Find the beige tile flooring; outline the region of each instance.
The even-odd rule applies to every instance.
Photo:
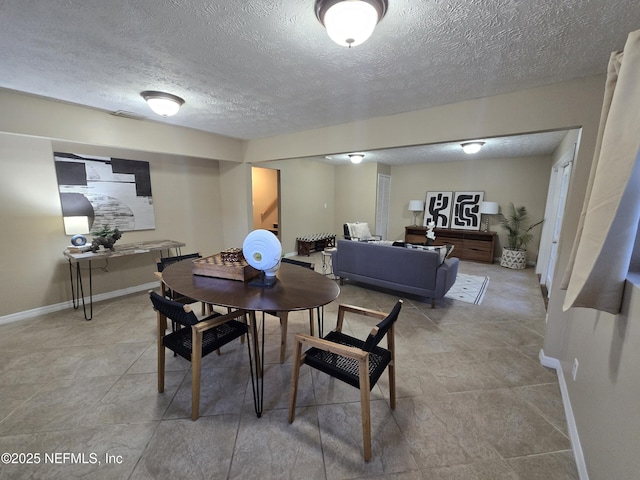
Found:
[[[415,299],[406,300],[397,325],[397,408],[389,410],[387,375],[373,390],[372,411],[373,457],[370,463],[363,462],[358,391],[303,367],[295,423],[286,422],[291,368],[291,335],[287,363],[278,364],[279,329],[276,317],[266,317],[265,413],[259,420],[254,413],[246,347],[237,342],[225,347],[221,356],[211,355],[204,360],[200,419],[190,420],[190,363],[168,355],[165,393],[156,393],[155,315],[146,294],[138,294],[94,304],[94,321],[86,322],[80,312],[70,310],[0,326],[0,451],[27,454],[14,460],[33,460],[30,464],[0,465],[0,478],[183,479],[445,479],[577,479],[556,373],[541,366],[536,358],[543,342],[545,311],[534,270],[514,271],[497,266],[463,262],[459,271],[492,278],[481,306],[446,299],[438,301],[436,309]],[[388,311],[398,296],[346,283],[342,288],[339,301]],[[307,313],[294,313],[290,322],[289,333],[308,330]],[[349,316],[345,327],[356,335],[365,335],[371,327]],[[325,307],[325,327],[335,320],[336,303]],[[318,253],[313,256],[319,270],[321,263]]]

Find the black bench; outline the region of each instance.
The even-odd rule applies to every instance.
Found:
[[[311,251],[319,251],[329,247],[335,247],[335,234],[329,233],[318,233],[320,234],[315,234],[297,237],[297,247],[298,255],[304,255],[309,256]]]

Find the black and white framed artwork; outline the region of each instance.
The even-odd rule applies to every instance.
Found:
[[[96,231],[103,227],[117,228],[122,231],[155,229],[155,220],[151,187],[149,163],[142,161],[54,152],[55,167],[58,181],[63,216],[89,216],[90,231]]]
[[[480,203],[483,202],[484,192],[472,191],[454,193],[452,220],[450,228],[456,229],[473,230],[479,230],[481,225]]]
[[[427,226],[431,221],[435,222],[437,228],[450,228],[452,206],[453,192],[427,192],[426,196],[424,217],[423,226]]]

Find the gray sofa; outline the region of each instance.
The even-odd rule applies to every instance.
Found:
[[[400,246],[345,240],[338,240],[337,249],[332,256],[333,273],[340,278],[341,282],[346,279],[390,289],[419,296],[431,298],[431,307],[435,307],[435,300],[443,297],[455,282],[457,274],[459,261],[457,258],[447,258],[441,264],[441,258],[438,252],[412,249]]]

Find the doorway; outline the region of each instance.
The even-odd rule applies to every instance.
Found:
[[[553,166],[550,181],[545,214],[545,223],[542,230],[539,266],[540,284],[544,286],[548,297],[551,291],[557,256],[558,241],[560,236],[566,201],[571,175],[573,162],[577,151],[577,142],[572,148],[567,150]]]
[[[281,226],[280,221],[280,171],[275,169],[256,167],[252,167],[251,171],[252,183],[252,196],[253,228],[269,230],[273,233],[280,239]]]

